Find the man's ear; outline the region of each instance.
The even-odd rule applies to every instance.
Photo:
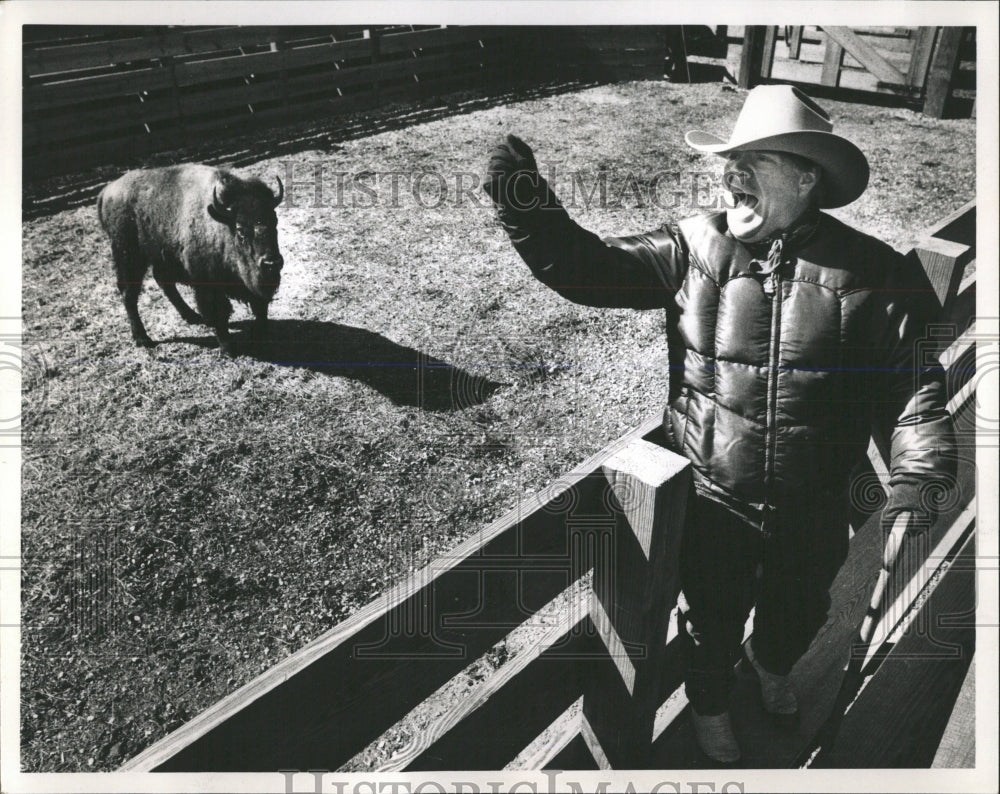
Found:
[[[813,169],[808,169],[800,171],[799,191],[801,196],[806,196],[818,186],[819,180],[819,175],[817,171]]]

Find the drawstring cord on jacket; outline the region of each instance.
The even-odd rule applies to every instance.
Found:
[[[755,257],[749,263],[751,274],[767,276],[779,269],[786,260],[787,249],[799,247],[811,237],[819,225],[820,213],[815,209],[808,212],[796,223],[776,235],[754,243],[749,243],[745,245]]]

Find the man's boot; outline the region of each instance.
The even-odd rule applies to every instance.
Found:
[[[743,645],[743,651],[745,660],[756,674],[760,682],[763,703],[765,710],[772,714],[779,715],[792,715],[798,711],[797,699],[791,686],[788,675],[776,675],[765,670],[756,659],[752,648],[751,637]]]
[[[728,711],[718,715],[700,716],[692,706],[691,713],[697,743],[704,754],[716,762],[729,764],[740,760],[741,752],[733,731],[730,715]]]

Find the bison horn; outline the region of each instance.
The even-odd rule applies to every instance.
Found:
[[[220,221],[227,223],[232,220],[233,215],[231,210],[223,204],[218,195],[218,184],[213,189],[212,203],[209,208],[210,213]]]
[[[278,191],[274,201],[274,206],[277,207],[281,202],[283,198],[284,193],[284,189],[283,184],[280,177],[275,176],[277,183],[278,187]]]

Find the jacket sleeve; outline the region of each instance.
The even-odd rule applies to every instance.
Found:
[[[573,221],[541,178],[540,203],[531,209],[517,211],[501,205],[498,209],[501,224],[509,236],[514,247],[538,279],[567,299],[580,304],[601,307],[624,307],[640,309],[667,307],[680,285],[687,266],[687,247],[676,225],[668,224],[651,233],[627,237],[602,238],[584,229]]]
[[[916,516],[918,528],[929,526],[936,514],[938,505],[949,500],[952,490],[959,487],[955,476],[957,457],[952,421],[946,407],[947,395],[945,375],[938,361],[939,348],[928,332],[928,323],[937,314],[937,305],[922,268],[914,257],[898,257],[898,266],[889,281],[886,307],[887,331],[884,349],[885,389],[877,416],[876,432],[888,437],[890,449],[889,477],[890,495],[883,513],[883,525],[889,529],[899,512],[910,511]]]

